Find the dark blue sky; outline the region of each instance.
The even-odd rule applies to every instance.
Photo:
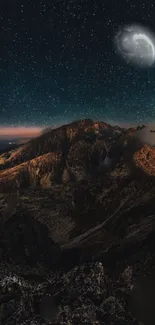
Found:
[[[119,27],[125,24],[139,23],[148,27],[155,32],[155,1],[125,0],[121,1],[115,0],[59,0],[39,0],[5,0],[2,4],[0,15],[0,118],[0,125],[44,125],[55,124],[77,119],[91,117],[98,119],[127,123],[155,122],[155,69],[143,70],[131,66],[123,61],[115,52],[113,41],[115,35]]]

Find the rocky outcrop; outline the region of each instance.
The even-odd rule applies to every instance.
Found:
[[[0,173],[0,187],[6,192],[14,188],[15,190],[21,188],[40,186],[41,187],[50,187],[52,183],[56,180],[57,176],[57,172],[61,169],[62,159],[62,154],[55,152],[57,153],[50,153],[43,155],[31,160],[14,167],[7,169],[2,170]]]
[[[118,281],[114,281],[108,274],[101,262],[79,266],[73,268],[67,273],[48,274],[44,271],[40,270],[40,279],[43,272],[42,281],[38,286],[38,276],[36,270],[33,270],[33,282],[32,279],[32,271],[25,274],[19,275],[19,270],[13,277],[1,275],[0,287],[3,292],[3,302],[1,298],[1,310],[0,315],[2,324],[6,323],[9,325],[18,324],[22,325],[29,324],[49,324],[48,322],[55,325],[62,324],[90,324],[123,324],[128,321],[130,324],[139,325],[126,310],[126,300],[129,294],[130,288],[132,281],[132,270],[124,270],[127,275],[125,280],[118,279]],[[6,275],[8,271],[7,266],[5,271]],[[46,300],[46,305],[42,302]],[[36,271],[36,280],[35,278]]]
[[[145,173],[151,176],[155,176],[155,148],[151,148],[150,146],[146,145],[145,144],[143,148],[142,148],[134,154],[134,161],[137,167],[141,168]]]

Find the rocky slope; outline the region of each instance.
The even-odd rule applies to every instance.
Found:
[[[59,309],[55,320],[51,319],[53,324],[138,324],[127,309],[127,299],[138,275],[151,273],[155,263],[154,249],[155,219],[155,183],[154,179],[155,149],[141,143],[137,138],[135,129],[126,129],[90,120],[75,122],[44,134],[12,151],[0,155],[0,188],[3,193],[1,197],[0,218],[1,227],[0,242],[1,271],[2,304],[2,324],[47,324],[47,316],[40,318],[38,309],[38,302],[41,297],[49,293],[56,298]],[[5,311],[8,307],[13,312],[9,316]],[[50,282],[55,289],[48,288]],[[27,301],[30,294],[31,300]]]

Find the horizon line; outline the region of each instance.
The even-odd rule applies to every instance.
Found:
[[[73,122],[80,120],[85,120],[90,119],[88,118],[84,119],[79,119],[71,121],[64,121],[64,123],[58,123],[46,125],[40,125],[36,126],[28,125],[30,126],[22,125],[4,125],[0,125],[0,138],[9,137],[32,138],[36,137],[40,135],[44,129],[52,128],[55,129],[67,124],[71,124]],[[132,123],[128,122],[118,121],[103,119],[98,119],[90,118],[92,120],[95,122],[99,121],[100,122],[104,122],[113,126],[115,125],[116,126],[117,125],[124,128],[131,128],[136,127],[143,124],[146,126],[149,126],[154,125],[155,127],[155,122],[139,123]]]

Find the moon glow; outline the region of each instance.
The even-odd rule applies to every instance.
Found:
[[[135,65],[142,67],[150,67],[154,65],[155,61],[155,36],[149,30],[145,28],[145,29],[139,26],[125,26],[119,30],[115,38],[115,43],[117,51],[126,61]]]

